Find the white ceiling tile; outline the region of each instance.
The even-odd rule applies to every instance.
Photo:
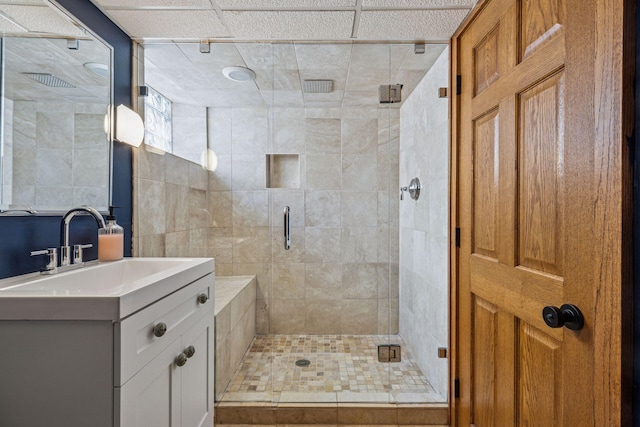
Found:
[[[355,13],[350,11],[324,11],[320,12],[278,11],[228,11],[223,13],[224,18],[232,30],[233,34],[236,38],[261,40],[265,39],[312,40],[325,40],[348,39],[351,35],[354,17]]]
[[[282,43],[278,44],[273,44],[273,51],[274,63],[277,64],[277,68],[284,69],[298,69],[297,56],[296,58],[295,45],[292,43]]]
[[[84,102],[99,102],[109,104],[109,79],[98,76],[82,65],[87,62],[102,62],[108,65],[110,53],[105,46],[95,41],[81,40],[79,50],[69,50],[66,46],[66,40],[61,39],[8,37],[5,41],[4,49],[5,94],[9,99],[31,100],[58,99],[62,98],[80,100]],[[59,88],[48,87],[35,82],[22,74],[26,72],[37,73],[49,73],[73,85],[73,88],[66,88],[64,92]]]
[[[467,7],[471,8],[476,2],[476,0],[363,0],[363,8],[381,7],[396,8],[416,8],[416,9],[437,7],[441,8],[452,7]]]
[[[106,13],[115,20],[124,30],[130,36],[134,38],[172,38],[176,39],[185,38],[200,39],[230,36],[214,11],[200,10],[196,11],[176,10],[129,10],[109,9]]]
[[[302,92],[298,91],[273,91],[267,90],[261,92],[266,104],[271,107],[288,108],[300,108],[304,107],[304,102]]]
[[[459,10],[438,10],[384,11],[362,11],[358,33],[358,39],[369,40],[448,40],[453,34],[469,11],[465,9]]]
[[[284,69],[277,68],[259,69],[253,69],[256,73],[256,83],[259,89],[263,91],[267,90],[284,91],[301,91],[301,87],[300,78],[298,70]]]
[[[266,8],[278,9],[285,8],[319,8],[342,7],[355,7],[356,3],[356,0],[217,0],[217,4],[223,9],[243,9]]]
[[[226,91],[217,91],[218,99],[211,100],[210,103],[222,102],[226,102],[228,106],[232,106],[237,108],[246,107],[261,107],[265,106],[265,102],[260,91],[255,90],[251,92],[245,92],[232,90]]]
[[[213,9],[210,0],[91,0],[101,7],[117,7],[134,9],[141,7],[157,7],[183,9],[192,8],[204,8]]]
[[[326,69],[331,70],[346,70],[349,66],[352,48],[352,44],[312,44],[296,43],[295,47],[298,65],[300,70],[322,70]]]
[[[79,28],[60,13],[52,8],[41,3],[38,5],[0,5],[0,12],[7,16],[16,23],[32,32],[40,32],[76,36],[85,36],[84,31]]]
[[[199,49],[199,43],[189,42],[191,43],[179,43],[178,46],[192,63],[199,67],[207,69],[216,69],[220,70],[225,67],[230,66],[247,66],[234,43],[210,43],[210,53],[201,53]]]
[[[382,44],[355,44],[353,46],[351,58],[351,70],[366,70],[370,69],[383,70],[389,70],[390,56],[391,54],[390,45]]]
[[[175,43],[162,43],[160,44],[149,44],[144,46],[144,55],[145,61],[150,61],[159,66],[165,67],[172,64],[175,66],[179,66],[179,64],[184,64],[188,63],[187,58],[183,51]]]
[[[246,64],[250,68],[268,68],[273,67],[273,51],[271,43],[236,43],[235,46]]]
[[[5,33],[19,33],[24,32],[25,34],[28,30],[20,26],[9,19],[5,17],[0,15],[0,32]]]

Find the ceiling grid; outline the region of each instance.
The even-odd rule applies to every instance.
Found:
[[[265,41],[402,41],[440,42],[447,41],[477,0],[141,0],[90,0],[100,8],[134,40],[143,41],[163,40],[186,41],[204,40]]]

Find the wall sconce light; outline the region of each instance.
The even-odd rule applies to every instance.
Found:
[[[137,147],[142,143],[144,136],[144,124],[140,116],[134,111],[122,104],[116,108],[115,140],[117,140],[131,145]]]

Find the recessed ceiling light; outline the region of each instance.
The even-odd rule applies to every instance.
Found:
[[[240,82],[247,81],[251,81],[255,79],[256,75],[254,71],[248,68],[236,66],[227,67],[222,70],[224,76],[231,80]]]
[[[107,65],[105,64],[92,62],[84,63],[84,67],[88,69],[94,73],[102,77],[109,77],[109,69]]]

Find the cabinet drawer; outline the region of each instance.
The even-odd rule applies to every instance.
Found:
[[[114,380],[117,387],[122,385],[204,315],[211,312],[214,302],[213,297],[214,275],[210,274],[164,298],[115,325],[116,330],[116,357],[119,361],[114,372]],[[161,324],[166,325],[166,331],[160,336],[160,332],[155,333],[154,328]],[[200,297],[204,294],[207,298],[206,302],[201,302]],[[121,348],[117,347],[118,341]]]

